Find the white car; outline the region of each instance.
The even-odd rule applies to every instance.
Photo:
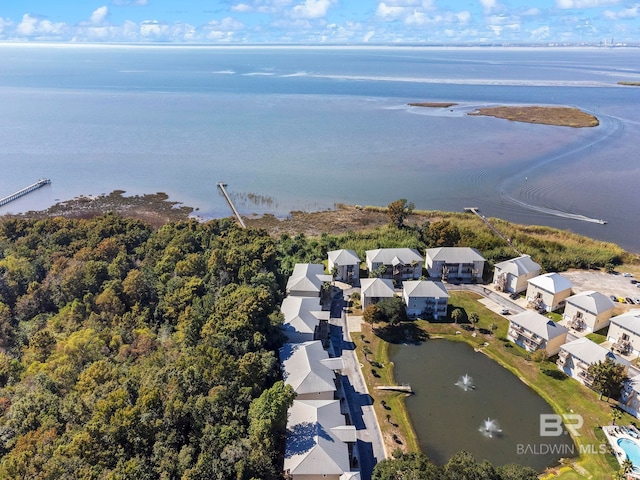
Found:
[[[626,277],[630,277],[634,276],[630,273],[626,272],[622,274],[624,275],[622,276]]]

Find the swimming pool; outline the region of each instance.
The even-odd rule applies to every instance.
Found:
[[[640,466],[640,445],[636,441],[629,439],[625,438],[617,439],[617,444],[623,449],[626,454],[628,459],[632,462],[635,470]]]

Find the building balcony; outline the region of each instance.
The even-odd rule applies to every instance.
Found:
[[[588,372],[584,370],[579,370],[577,375],[582,381],[585,385],[590,387],[593,385],[594,377],[594,376],[588,374]]]

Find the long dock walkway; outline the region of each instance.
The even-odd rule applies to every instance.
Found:
[[[0,207],[5,205],[33,191],[51,183],[51,179],[40,179],[35,183],[24,188],[0,199]]]
[[[223,182],[218,182],[217,186],[223,194],[233,213],[237,219],[242,228],[247,228],[239,213],[236,209],[231,199],[227,193],[225,188],[227,184]]]
[[[478,207],[465,207],[464,210],[473,213],[479,217],[485,224],[489,228],[497,235],[501,238],[515,251],[517,255],[522,255],[513,245],[510,239],[506,237],[498,230],[487,220],[485,216],[481,215]]]

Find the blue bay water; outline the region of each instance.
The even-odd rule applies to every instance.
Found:
[[[458,211],[467,206],[478,206],[484,214],[524,223],[549,225],[614,242],[640,253],[638,216],[639,188],[640,88],[618,86],[617,81],[640,81],[640,51],[636,49],[524,49],[316,48],[61,46],[0,45],[0,197],[46,176],[53,184],[0,209],[0,213],[39,209],[79,195],[95,195],[121,189],[132,195],[165,191],[172,199],[197,208],[204,219],[231,214],[215,184],[225,180],[243,214],[271,212],[282,216],[291,211],[331,208],[337,203],[385,205],[398,198],[407,198],[419,208]],[[506,104],[570,105],[596,114],[601,126],[585,129],[525,124],[466,114],[479,106]],[[407,102],[458,102],[450,109],[409,108]],[[273,199],[268,205],[242,200],[248,192]],[[607,226],[571,218],[606,219]]]

